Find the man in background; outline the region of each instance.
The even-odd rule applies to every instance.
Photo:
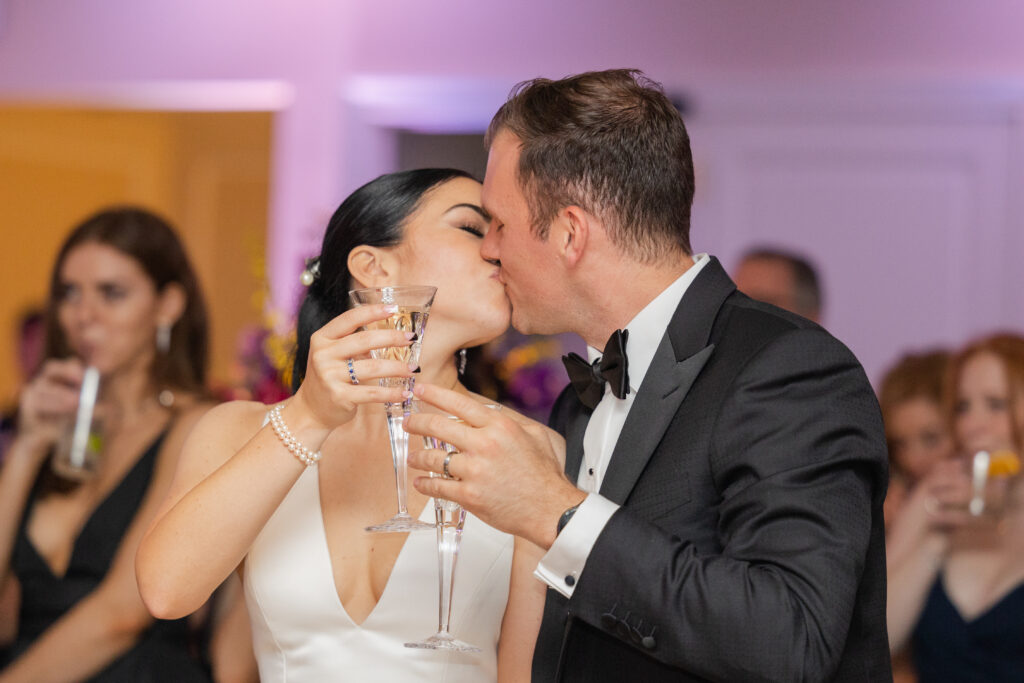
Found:
[[[817,323],[821,323],[822,296],[819,278],[815,268],[806,258],[787,251],[761,247],[757,247],[746,252],[734,274],[734,280],[739,290],[756,300],[771,304],[802,316]]]

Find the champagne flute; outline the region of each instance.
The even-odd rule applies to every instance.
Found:
[[[405,647],[421,649],[435,649],[469,653],[481,652],[480,648],[455,638],[450,631],[451,614],[455,583],[455,573],[466,515],[466,511],[456,502],[443,499],[434,498],[437,535],[439,588],[438,629],[436,633],[421,641],[403,643]],[[435,437],[428,436],[423,438],[427,447],[443,450],[451,456],[458,453],[455,447]],[[448,414],[448,419],[456,423],[462,424],[464,420]],[[496,410],[501,410],[500,404],[486,404],[486,407]],[[430,476],[448,478],[431,472]]]
[[[418,365],[423,335],[429,312],[436,290],[433,286],[396,286],[352,290],[348,293],[354,305],[387,304],[397,306],[397,311],[386,319],[367,324],[365,329],[391,329],[414,333],[409,347],[391,347],[371,350],[371,355],[377,359],[399,360],[411,366]],[[385,403],[385,409],[396,482],[398,512],[393,517],[381,523],[366,527],[367,532],[407,532],[416,530],[433,529],[434,525],[421,522],[408,513],[407,502],[407,476],[408,436],[402,427],[411,407],[411,398],[398,403]],[[411,392],[415,378],[383,378],[379,380],[381,386],[402,387]]]

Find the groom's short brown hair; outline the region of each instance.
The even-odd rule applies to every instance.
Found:
[[[688,136],[682,118],[659,84],[635,70],[621,69],[584,73],[555,81],[540,78],[519,83],[490,123],[484,142],[488,149],[496,134],[506,129],[522,142],[517,176],[530,202],[534,234],[544,238],[552,218],[565,206],[576,205],[602,218],[615,245],[640,261],[656,261],[679,249],[691,254],[689,237],[690,211],[694,194],[694,172]]]

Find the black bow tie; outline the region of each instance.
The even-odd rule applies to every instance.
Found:
[[[616,330],[609,339],[600,358],[591,364],[576,353],[571,353],[562,358],[572,384],[582,403],[593,410],[603,396],[605,382],[609,382],[615,398],[623,399],[630,391],[628,376],[628,361],[625,350],[628,336],[628,330]]]

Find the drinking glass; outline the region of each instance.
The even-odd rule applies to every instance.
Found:
[[[472,653],[482,649],[455,638],[450,631],[450,622],[455,583],[455,573],[466,513],[462,506],[455,502],[439,498],[434,498],[437,535],[439,588],[438,629],[436,633],[421,641],[403,643],[407,648],[436,649]],[[453,446],[435,437],[424,437],[425,445],[429,448],[437,448],[453,455],[459,453]],[[448,419],[461,424],[464,420],[448,414]],[[486,404],[489,409],[500,410],[501,406],[497,404]],[[430,472],[431,477],[446,477]]]
[[[50,468],[61,477],[75,481],[85,481],[95,474],[102,449],[102,426],[99,420],[94,414],[98,395],[100,375],[97,368],[90,366],[85,369],[80,389],[78,406],[74,422],[70,424],[56,444]]]
[[[371,350],[373,358],[397,360],[412,366],[418,365],[423,335],[432,302],[437,288],[430,286],[395,286],[353,290],[349,292],[350,300],[357,306],[379,304],[395,305],[399,309],[388,318],[365,325],[367,329],[391,329],[414,333],[409,347],[390,347]],[[433,529],[434,525],[421,522],[408,514],[407,503],[407,476],[408,436],[402,427],[411,407],[411,398],[398,403],[385,403],[385,409],[396,482],[398,511],[391,519],[365,528],[369,532],[407,532],[416,530]],[[378,381],[382,387],[401,387],[411,392],[414,385],[414,378],[383,378]]]
[[[1021,461],[1017,454],[1008,450],[996,450],[991,452],[979,451],[973,455],[969,462],[973,493],[968,509],[972,516],[979,517],[985,514],[995,517],[1001,516],[1006,505],[1010,485],[1021,470]]]

